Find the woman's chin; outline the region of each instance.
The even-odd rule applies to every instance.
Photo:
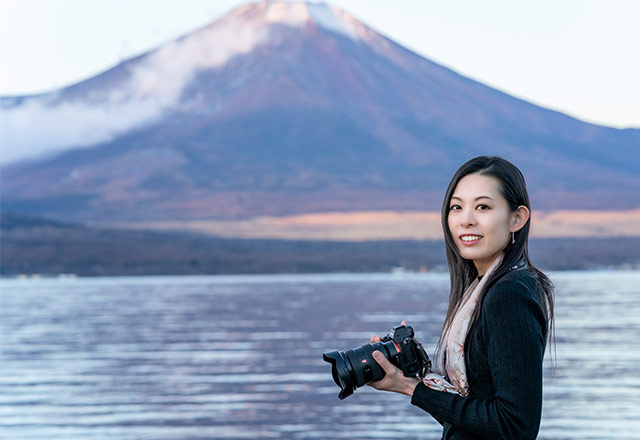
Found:
[[[464,249],[459,249],[460,254],[464,259],[469,260],[473,260],[484,257],[483,256],[483,252],[478,251],[478,250],[466,248],[462,248]]]

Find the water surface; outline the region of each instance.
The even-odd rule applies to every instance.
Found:
[[[372,333],[382,334],[406,318],[430,352],[434,348],[446,309],[448,276],[444,274],[349,274],[341,275],[301,275],[0,280],[0,439],[138,439],[150,440],[264,438],[437,439],[442,429],[428,414],[410,405],[408,397],[363,388],[344,401],[337,400],[337,389],[321,356],[323,351],[352,348],[366,343]],[[553,376],[551,362],[546,361],[544,410],[540,439],[640,439],[640,272],[568,272],[550,274],[557,285],[557,365]]]

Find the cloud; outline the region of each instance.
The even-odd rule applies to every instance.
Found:
[[[115,135],[139,124],[152,120],[159,115],[160,109],[153,100],[122,102],[107,102],[99,105],[82,102],[64,102],[53,107],[49,106],[41,100],[27,100],[23,105],[10,109],[4,109],[0,114],[0,161],[4,164],[18,160],[29,159],[58,152],[72,148],[85,147],[111,139]]]

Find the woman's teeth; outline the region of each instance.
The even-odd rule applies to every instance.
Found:
[[[460,238],[462,239],[460,240],[469,242],[473,241],[476,241],[482,238],[480,237],[482,236],[475,236],[467,235],[469,236],[464,236]]]

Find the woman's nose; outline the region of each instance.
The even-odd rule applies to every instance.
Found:
[[[465,227],[473,226],[475,223],[475,218],[472,210],[465,210],[462,212],[461,221],[461,225]]]

